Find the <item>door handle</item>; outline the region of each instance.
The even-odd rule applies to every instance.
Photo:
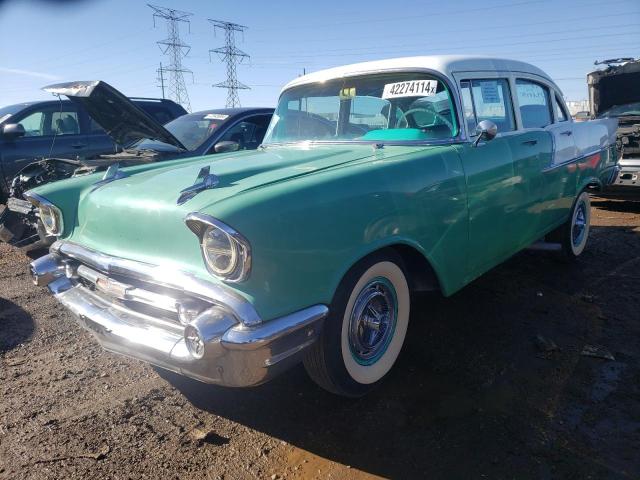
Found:
[[[570,130],[566,130],[568,131],[564,131],[560,133],[561,135],[570,136],[572,135],[572,131]]]
[[[524,145],[531,146],[535,146],[537,144],[537,140],[530,140],[526,141],[523,141],[522,144]]]
[[[78,149],[86,147],[86,144],[82,144],[76,143],[78,144],[74,144],[70,145],[75,149]]]

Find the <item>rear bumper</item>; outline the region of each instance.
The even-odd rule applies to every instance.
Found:
[[[266,381],[300,361],[303,351],[317,340],[328,311],[325,305],[316,305],[283,317],[267,321],[256,321],[247,326],[238,316],[238,308],[225,303],[223,297],[209,299],[206,308],[193,317],[190,322],[171,321],[128,307],[133,301],[112,298],[85,281],[81,281],[82,276],[109,274],[109,270],[101,272],[89,268],[59,250],[31,263],[31,274],[36,285],[47,285],[58,301],[71,311],[81,326],[91,332],[106,350],[141,360],[204,382],[237,387],[256,385]],[[144,297],[141,288],[128,287],[130,298],[155,298],[147,291]],[[113,280],[110,288],[120,287],[121,283]],[[170,297],[156,298],[162,305]]]

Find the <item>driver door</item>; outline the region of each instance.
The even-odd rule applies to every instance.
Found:
[[[467,271],[470,280],[478,276],[501,261],[511,253],[512,248],[510,224],[516,198],[514,165],[512,147],[512,137],[517,136],[516,126],[508,78],[465,78],[459,82],[466,125],[472,141],[458,145],[467,183],[469,236]],[[477,123],[483,120],[490,120],[498,126],[498,132],[495,138],[489,141],[480,141],[475,147],[472,142],[477,138],[474,133]]]

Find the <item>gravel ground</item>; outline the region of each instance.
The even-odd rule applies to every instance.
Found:
[[[577,263],[565,265],[548,252],[523,252],[448,299],[427,295],[415,298],[407,343],[393,373],[382,387],[361,400],[344,400],[318,389],[300,367],[264,386],[245,390],[225,389],[202,384],[103,351],[44,290],[32,287],[25,272],[29,258],[4,245],[0,246],[0,479],[114,478],[247,479],[349,478],[638,479],[640,474],[640,203],[594,198],[592,235],[587,250]],[[585,345],[611,353],[614,361],[582,355]]]

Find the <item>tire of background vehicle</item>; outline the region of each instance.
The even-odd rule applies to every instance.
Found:
[[[576,259],[585,249],[590,230],[591,209],[589,194],[584,190],[577,198],[572,208],[571,213],[567,221],[550,234],[551,239],[560,243],[562,247],[561,252],[563,259],[571,261]]]
[[[358,397],[367,393],[378,385],[388,373],[395,362],[403,345],[409,320],[410,308],[410,291],[400,256],[391,250],[373,254],[357,264],[345,275],[334,296],[321,334],[318,340],[307,352],[304,359],[304,365],[310,377],[321,387],[335,394],[351,397]]]

